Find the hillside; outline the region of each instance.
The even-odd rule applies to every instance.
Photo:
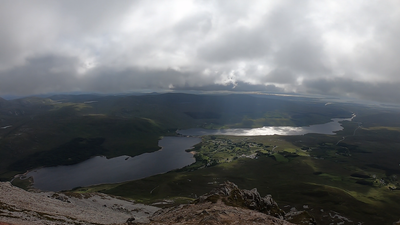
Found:
[[[354,113],[356,117],[351,121],[340,122],[342,129],[333,134],[311,133],[303,135],[280,135],[242,136],[211,135],[202,137],[202,141],[190,150],[194,155],[196,162],[183,168],[166,173],[120,183],[98,182],[99,186],[74,185],[74,192],[91,195],[100,192],[104,194],[123,197],[147,204],[171,200],[176,204],[190,202],[228,180],[246,189],[257,187],[261,195],[272,194],[287,212],[294,208],[304,210],[314,217],[319,224],[341,223],[348,224],[361,223],[365,225],[386,224],[390,225],[399,219],[398,214],[400,207],[400,172],[399,168],[400,148],[400,121],[398,108],[378,108],[365,105],[342,103],[328,103],[321,99],[275,96],[241,95],[197,95],[170,93],[136,96],[67,95],[44,98],[30,97],[0,102],[0,181],[12,181],[13,185],[27,189],[31,188],[32,180],[20,175],[35,168],[74,165],[96,156],[103,156],[108,159],[121,156],[126,161],[145,153],[155,152],[160,149],[160,140],[169,136],[178,136],[175,131],[187,128],[212,129],[244,129],[285,126],[296,127],[328,123],[333,118],[347,118]],[[159,166],[167,158],[161,158]]]
[[[102,194],[80,195],[71,195],[59,193],[49,192],[34,193],[25,191],[11,185],[7,182],[0,182],[0,221],[18,225],[65,224],[120,224],[126,222],[130,217],[135,217],[137,221],[144,222],[148,222],[148,217],[160,208],[140,204],[135,204],[134,202],[115,198]]]
[[[162,94],[135,96],[59,95],[47,98],[29,97],[7,101],[0,99],[0,181],[9,181],[17,174],[42,166],[50,166],[48,162],[59,165],[68,165],[81,162],[93,156],[103,155],[109,158],[125,155],[134,156],[159,150],[158,142],[161,137],[167,135],[176,135],[176,129],[199,127],[206,128],[218,128],[259,127],[271,125],[300,126],[327,122],[334,117],[346,117],[352,114],[341,107],[328,107],[320,102],[295,100],[288,98],[277,99],[248,95],[196,95],[171,93]],[[83,150],[78,155],[73,152],[65,151],[70,145],[76,145],[77,140],[92,140],[100,138],[104,141],[100,145],[92,146],[88,144],[81,146]],[[62,159],[73,159],[67,163],[58,157],[60,151],[64,152]]]
[[[69,224],[150,224],[154,225],[171,224],[249,224],[286,225],[293,224],[283,219],[295,221],[299,224],[315,224],[310,216],[306,213],[293,211],[286,213],[278,207],[277,203],[269,196],[262,198],[256,190],[240,190],[235,184],[228,182],[197,199],[193,204],[187,204],[174,207],[161,209],[156,207],[140,204],[136,204],[132,201],[115,198],[104,194],[79,194],[46,192],[36,193],[28,192],[13,186],[7,182],[0,182],[0,224],[13,224],[17,225],[46,224],[52,225]]]

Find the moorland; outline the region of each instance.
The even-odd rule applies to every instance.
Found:
[[[202,141],[189,151],[195,152],[196,163],[180,169],[138,180],[115,184],[108,184],[86,187],[78,187],[69,191],[81,193],[100,192],[132,199],[148,204],[159,202],[174,204],[189,202],[227,180],[232,181],[242,188],[249,189],[256,187],[262,195],[271,194],[284,211],[294,208],[305,210],[315,218],[319,224],[341,223],[346,224],[391,224],[399,219],[400,203],[400,126],[399,109],[395,107],[328,101],[323,99],[294,96],[237,94],[213,95],[196,95],[177,93],[158,94],[154,93],[143,95],[124,95],[112,96],[90,95],[56,95],[46,98],[32,97],[10,100],[0,99],[0,180],[5,181],[13,180],[14,185],[29,189],[32,183],[28,179],[22,180],[14,177],[36,168],[64,165],[73,165],[99,155],[109,158],[120,156],[134,156],[159,150],[158,141],[164,136],[178,136],[176,130],[191,128],[221,129],[226,128],[253,128],[265,126],[291,126],[296,127],[327,123],[333,118],[349,118],[353,113],[357,116],[350,121],[341,121],[343,129],[332,135],[322,134],[309,134],[292,136],[276,135],[244,137],[240,136],[207,135],[202,137]]]

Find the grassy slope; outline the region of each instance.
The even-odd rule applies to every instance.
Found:
[[[362,122],[363,126],[352,136],[358,123],[346,123],[346,129],[336,136],[318,135],[309,135],[290,137],[253,137],[252,141],[269,146],[266,151],[272,151],[272,146],[278,146],[272,156],[264,155],[256,159],[240,159],[191,172],[182,170],[122,184],[116,184],[87,188],[82,191],[99,191],[133,198],[146,202],[150,202],[165,198],[191,199],[210,190],[215,185],[225,180],[232,181],[247,189],[257,187],[262,194],[271,194],[281,205],[288,204],[301,208],[301,204],[307,204],[316,209],[335,210],[357,220],[363,220],[367,216],[372,224],[383,224],[387,221],[395,221],[400,208],[398,191],[390,191],[387,186],[378,184],[376,180],[353,177],[354,173],[376,177],[387,182],[395,175],[400,175],[398,165],[395,159],[399,158],[397,138],[400,125],[394,112],[386,111],[383,119],[382,114],[371,109],[352,108],[357,114],[355,121]],[[111,157],[125,154],[134,155],[158,149],[157,142],[161,135],[169,134],[177,128],[202,127],[210,128],[229,127],[252,127],[268,125],[293,125],[300,126],[326,122],[333,117],[347,117],[350,113],[339,106],[325,105],[315,102],[303,102],[257,98],[246,96],[199,96],[168,94],[164,95],[129,97],[99,97],[98,101],[90,104],[83,104],[81,99],[69,99],[57,104],[51,101],[31,100],[22,107],[8,106],[14,114],[10,116],[2,107],[1,113],[2,125],[13,124],[12,128],[0,130],[0,171],[2,178],[9,178],[14,174],[6,168],[13,163],[38,152],[56,152],[76,138],[105,138],[96,151]],[[233,159],[236,153],[216,152],[207,157],[216,158],[220,163],[223,158]],[[313,150],[308,153],[313,157],[287,157],[293,153],[304,153],[301,148]],[[346,140],[335,146],[342,136],[346,136]],[[226,137],[237,143],[239,138]],[[49,159],[48,153],[40,153]]]
[[[167,133],[160,125],[149,119],[137,117],[129,118],[118,117],[105,114],[97,114],[93,113],[94,109],[90,106],[79,103],[65,103],[53,105],[49,110],[31,115],[19,116],[18,119],[3,117],[14,126],[3,131],[0,140],[0,178],[7,179],[17,172],[22,172],[35,166],[45,166],[49,163],[42,163],[50,158],[55,159],[55,163],[64,164],[71,164],[63,161],[63,157],[58,157],[61,148],[77,138],[92,139],[100,138],[105,139],[100,146],[86,146],[86,153],[82,153],[81,156],[76,157],[77,152],[64,150],[62,155],[68,158],[79,158],[78,161],[72,160],[74,163],[85,160],[94,155],[104,155],[108,157],[113,157],[123,155],[135,156],[147,152],[155,151],[159,149],[158,142],[161,136]],[[31,158],[29,165],[21,166],[27,158]],[[12,163],[21,165],[9,167]],[[10,171],[11,168],[15,172]]]
[[[288,204],[301,209],[303,204],[307,204],[310,208],[336,211],[356,221],[365,221],[365,217],[374,222],[368,224],[385,224],[389,221],[395,221],[400,207],[398,194],[390,191],[386,188],[377,188],[356,184],[349,175],[338,175],[337,171],[329,176],[317,175],[309,164],[315,161],[307,162],[300,158],[295,158],[289,163],[281,163],[267,157],[262,157],[256,160],[242,159],[233,162],[191,172],[173,172],[123,184],[105,187],[95,187],[94,190],[140,200],[148,203],[167,198],[194,198],[209,191],[215,186],[214,182],[220,183],[226,180],[234,182],[242,188],[251,189],[256,186],[261,195],[272,194],[275,200],[282,206]]]
[[[222,162],[226,155],[226,148],[216,148],[215,141],[219,139],[231,141],[235,147],[243,140],[263,144],[270,154],[263,155],[256,159],[247,159],[243,158],[193,171],[191,169],[200,167],[205,163],[195,166],[190,166],[185,170],[180,170],[135,181],[119,184],[86,188],[79,191],[101,191],[106,193],[128,197],[149,203],[165,198],[180,199],[189,199],[207,192],[218,183],[228,180],[235,182],[242,188],[252,189],[256,186],[261,194],[272,194],[274,198],[281,206],[290,205],[300,209],[304,203],[316,211],[309,211],[323,224],[331,223],[319,213],[321,209],[326,211],[331,210],[338,212],[355,221],[363,221],[367,224],[390,224],[398,219],[397,213],[400,209],[400,196],[398,190],[392,191],[389,187],[400,187],[398,178],[400,171],[396,159],[400,159],[400,143],[397,139],[400,133],[395,126],[359,128],[353,137],[354,130],[359,126],[354,122],[344,122],[345,129],[336,135],[271,136],[263,137],[205,137],[204,143],[195,149],[210,158]],[[302,149],[307,150],[305,156],[295,157],[285,157],[288,153],[303,152]],[[345,135],[345,140],[335,145]],[[273,146],[278,146],[275,151],[271,151]],[[221,152],[225,154],[221,158]],[[277,154],[279,158],[273,156]]]
[[[146,152],[150,152],[158,149],[157,143],[160,136],[171,134],[178,128],[203,127],[209,128],[232,127],[257,127],[267,125],[304,125],[328,121],[332,117],[350,115],[345,110],[338,108],[333,109],[325,107],[322,103],[308,102],[299,102],[291,100],[255,97],[247,95],[224,95],[215,96],[178,94],[165,94],[161,95],[127,96],[96,96],[92,95],[72,96],[55,96],[51,99],[43,99],[34,97],[3,102],[0,109],[0,119],[2,125],[12,125],[12,128],[0,129],[0,179],[9,179],[14,173],[8,169],[9,165],[39,152],[46,151],[53,151],[76,138],[106,138],[102,147],[106,149],[105,153],[100,152],[96,154],[104,154],[109,157],[124,155],[134,156]]]

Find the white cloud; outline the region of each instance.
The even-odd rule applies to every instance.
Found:
[[[216,84],[231,85],[247,83],[254,85],[270,85],[292,91],[339,95],[352,95],[362,98],[372,98],[370,94],[361,89],[362,84],[370,85],[371,91],[388,83],[400,84],[400,65],[397,61],[400,56],[400,25],[400,3],[394,0],[382,1],[307,0],[301,1],[211,1],[189,0],[153,1],[118,1],[114,2],[93,0],[81,1],[74,0],[56,1],[45,0],[19,1],[2,1],[0,9],[0,50],[0,94],[30,94],[51,91],[103,91],[114,92],[148,88],[210,87],[217,88]],[[336,85],[342,85],[344,81],[354,84],[351,88],[341,89]],[[381,101],[395,101],[383,92]],[[390,89],[390,96],[400,97],[400,93]],[[325,86],[329,80],[329,89],[321,89],[314,85]],[[28,80],[27,84],[20,84]]]

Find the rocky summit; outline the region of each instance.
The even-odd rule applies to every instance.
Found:
[[[315,220],[308,213],[304,211],[292,211],[287,213],[279,208],[278,204],[274,201],[271,195],[268,195],[262,198],[256,188],[249,190],[239,189],[238,186],[231,182],[227,181],[219,187],[213,190],[209,193],[200,197],[200,198],[195,201],[197,204],[207,202],[218,203],[222,203],[228,206],[242,208],[257,211],[270,216],[297,224],[302,224],[309,225],[316,224]]]
[[[210,202],[216,203],[221,200],[225,205],[255,210],[284,220],[285,212],[279,208],[278,204],[272,199],[271,194],[264,197],[261,197],[256,188],[249,190],[242,190],[238,188],[238,186],[231,182],[227,181],[219,187],[213,190],[209,193],[200,197],[195,203]]]
[[[285,220],[285,212],[279,208],[278,204],[273,200],[271,196],[261,197],[257,189],[247,190],[240,190],[238,186],[231,182],[226,182],[210,192],[200,197],[190,204],[176,206],[159,210],[150,217],[150,225],[169,225],[176,224],[180,225],[193,224],[206,224],[210,225],[229,224],[238,224],[291,225],[292,223]],[[132,221],[127,224],[146,224]],[[310,224],[308,219],[306,224]]]
[[[9,183],[0,183],[0,224],[11,224],[15,225],[36,224],[126,224],[148,224],[152,225],[173,224],[207,224],[211,225],[224,224],[264,224],[268,225],[315,224],[314,220],[308,213],[300,211],[285,213],[269,195],[262,198],[256,189],[243,190],[233,183],[226,182],[217,188],[195,200],[192,204],[187,204],[161,209],[151,206],[136,204],[132,201],[119,199],[103,194],[89,194],[63,193],[46,192],[36,193],[28,192],[13,186]]]

